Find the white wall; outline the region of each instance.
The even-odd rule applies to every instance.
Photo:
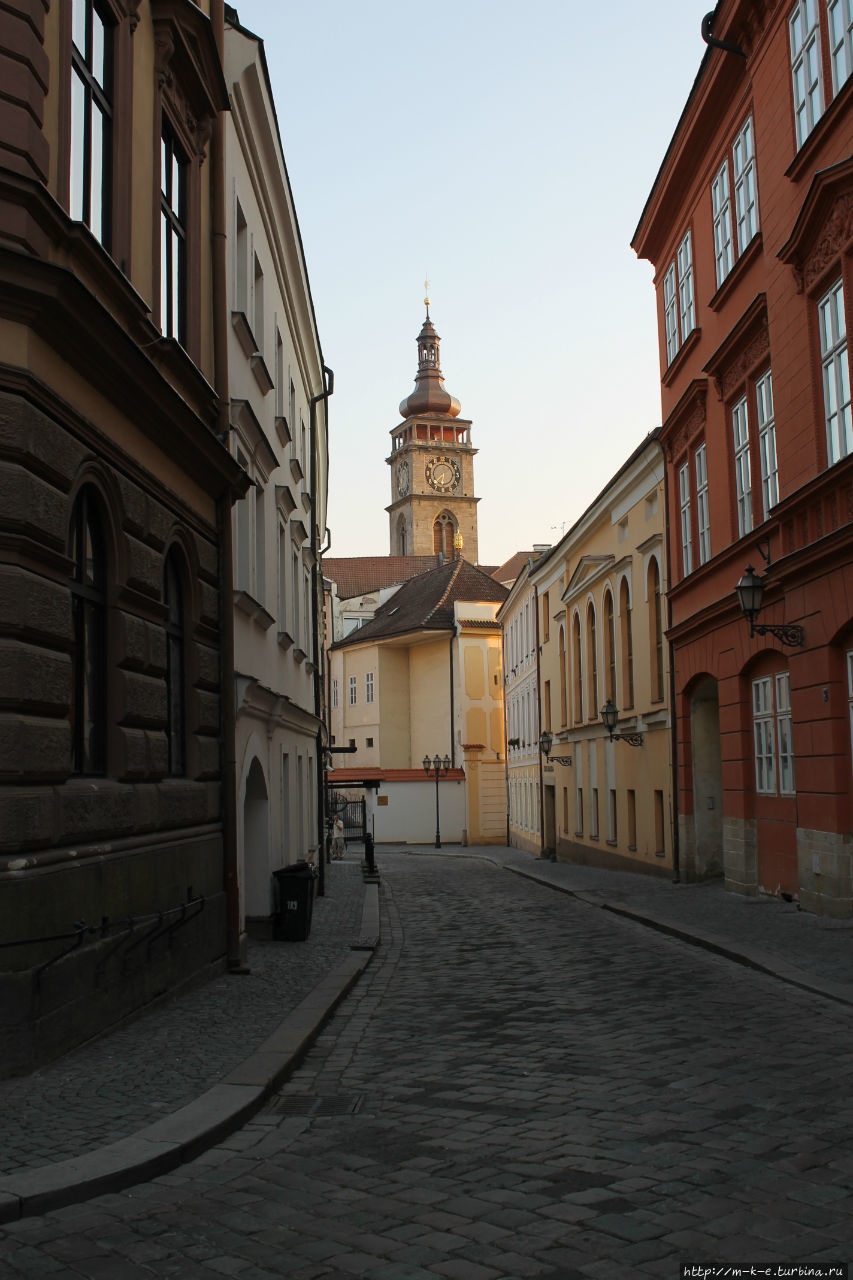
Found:
[[[374,835],[376,843],[434,844],[436,825],[435,799],[436,795],[434,777],[423,781],[382,782],[378,795],[372,802],[375,819]],[[460,843],[465,822],[465,787],[462,781],[439,780],[440,828],[442,843]],[[377,798],[388,797],[388,805],[377,804]]]

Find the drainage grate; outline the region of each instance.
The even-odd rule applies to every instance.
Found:
[[[328,1117],[355,1114],[360,1110],[365,1095],[328,1095],[322,1096],[312,1095],[284,1094],[273,1100],[267,1109],[270,1114],[292,1117]]]

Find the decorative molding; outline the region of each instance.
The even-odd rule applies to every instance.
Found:
[[[707,379],[695,379],[687,389],[669,416],[661,429],[661,442],[670,463],[685,450],[690,439],[705,427],[706,417]]]
[[[803,291],[810,292],[813,287],[829,266],[838,260],[853,238],[853,191],[840,196],[836,199],[825,225],[822,236],[803,264],[801,279]]]

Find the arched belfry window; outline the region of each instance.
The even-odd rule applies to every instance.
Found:
[[[397,527],[397,552],[400,556],[404,556],[408,555],[407,542],[406,518],[402,515],[398,518]]]
[[[181,576],[178,565],[178,554],[173,548],[166,557],[164,572],[164,591],[166,646],[168,773],[172,776],[184,775],[186,763],[186,707],[184,651],[185,647],[184,594]]]
[[[456,530],[456,522],[450,512],[444,511],[437,516],[433,526],[434,542],[434,551],[435,555],[443,554],[445,560],[453,559],[454,549],[454,537]]]
[[[71,710],[71,738],[72,770],[74,774],[103,774],[106,770],[106,672],[107,650],[106,636],[107,570],[103,520],[98,495],[92,486],[86,485],[79,493],[72,514],[70,534],[72,625],[73,636]]]

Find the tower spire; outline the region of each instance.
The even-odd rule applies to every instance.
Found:
[[[425,282],[426,294],[425,298],[426,316],[417,339],[418,351],[418,365],[413,392],[400,405],[400,414],[405,419],[418,414],[437,414],[448,417],[457,417],[461,411],[461,403],[446,391],[440,365],[440,338],[435,329],[429,314],[430,299],[428,289],[429,283],[428,278]]]

